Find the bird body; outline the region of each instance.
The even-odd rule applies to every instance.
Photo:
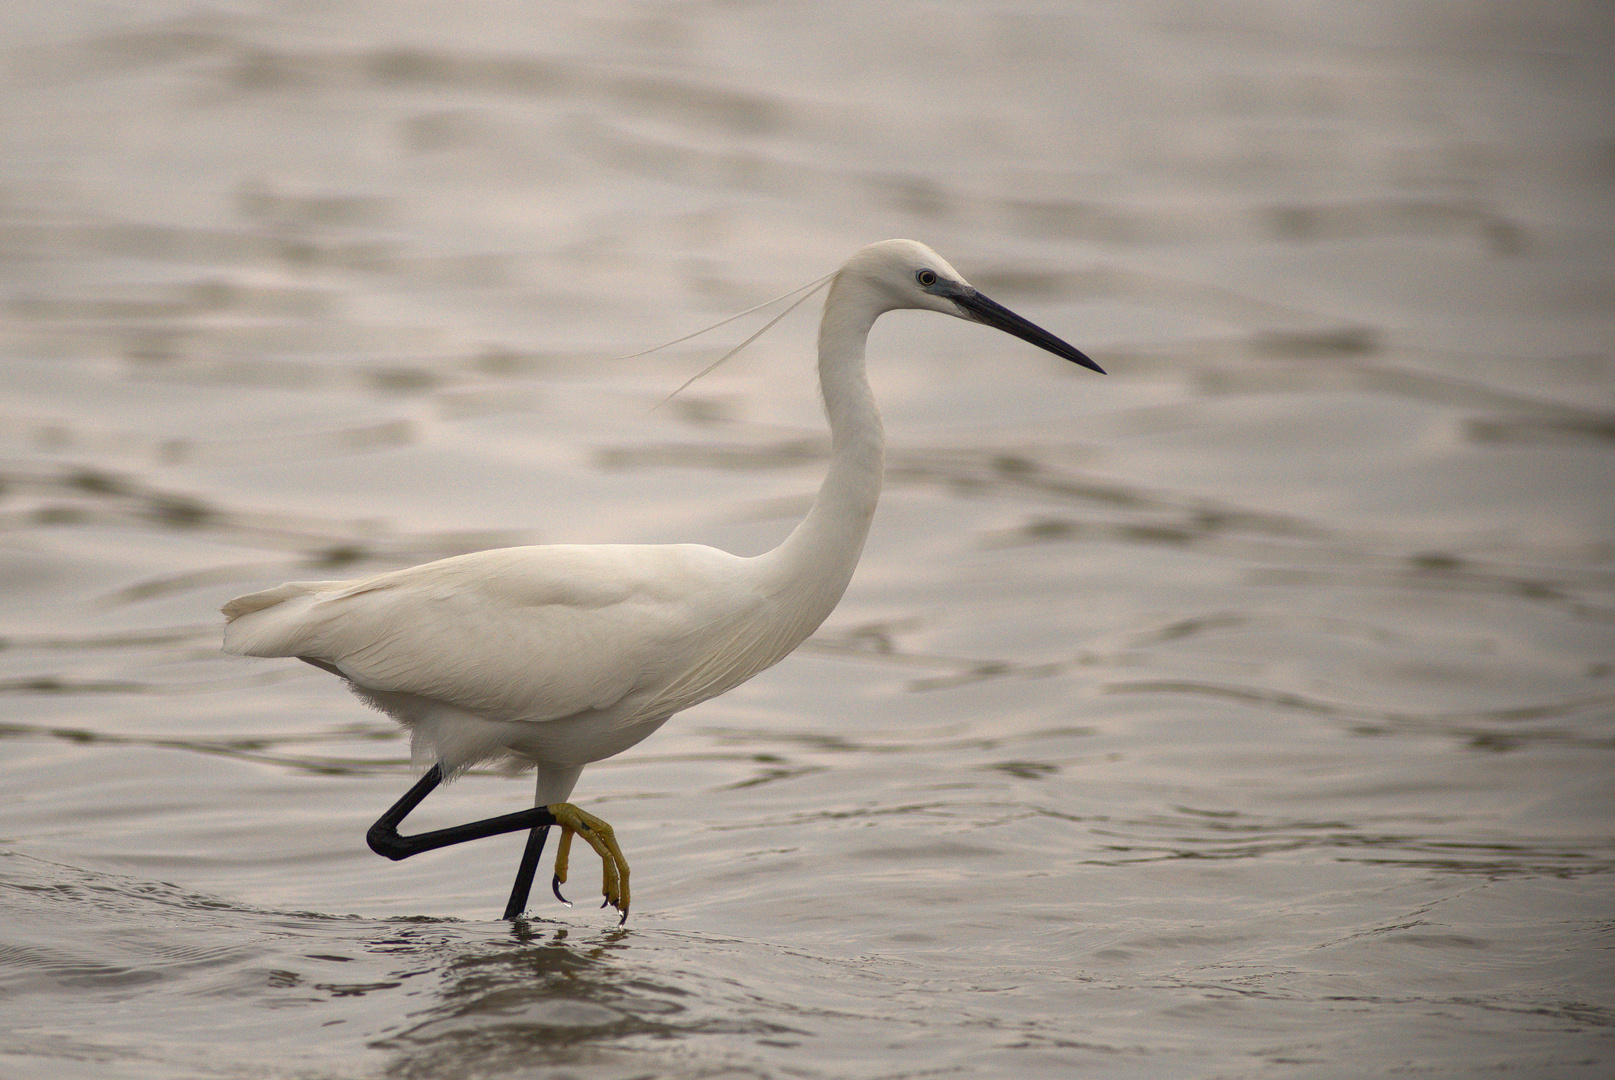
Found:
[[[646,737],[675,713],[735,687],[788,655],[820,625],[840,600],[858,562],[880,493],[884,434],[864,368],[866,336],[879,314],[898,308],[925,308],[998,327],[1096,371],[1100,369],[1078,351],[977,293],[935,251],[909,240],[873,244],[854,255],[832,278],[819,333],[819,379],[833,442],[829,468],[811,510],[781,545],[759,556],[742,557],[701,545],[546,545],[480,551],[354,580],[287,583],[225,604],[225,651],[246,656],[299,658],[344,677],[357,695],[410,729],[415,760],[447,779],[480,762],[537,771],[537,805],[564,804],[585,765],[621,752]],[[621,906],[626,917],[626,862]]]
[[[777,557],[742,558],[710,547],[691,545],[547,545],[481,551],[350,581],[295,582],[239,598],[227,605],[226,650],[240,655],[306,657],[338,671],[362,698],[410,728],[417,762],[441,764],[447,778],[483,763],[556,774],[540,799],[545,803],[565,801],[582,766],[620,752],[644,738],[675,712],[728,690],[784,657],[823,621],[842,591],[821,589],[811,609],[801,604]]]

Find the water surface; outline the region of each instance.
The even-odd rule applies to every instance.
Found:
[[[0,108],[0,350],[0,777],[0,1072],[9,1077],[1055,1077],[1608,1076],[1615,1061],[1611,809],[1615,804],[1615,384],[1610,22],[1596,5],[1107,5],[998,0],[986,4],[612,5],[538,13],[527,5],[67,5],[11,12]],[[1085,349],[1111,372],[1102,379],[983,329],[907,312],[881,321],[869,351],[891,441],[887,491],[860,571],[841,609],[795,657],[586,773],[575,798],[614,823],[634,865],[635,911],[625,927],[594,907],[581,861],[570,909],[537,895],[526,921],[497,922],[521,842],[509,836],[388,865],[364,848],[363,830],[412,778],[398,732],[314,668],[220,656],[218,604],[279,580],[350,576],[514,541],[700,541],[751,554],[779,541],[811,500],[826,454],[805,311],[666,406],[655,404],[717,354],[697,344],[616,360],[817,278],[866,242],[900,234],[930,242],[986,292]],[[422,826],[520,809],[528,783],[478,773],[423,806]]]

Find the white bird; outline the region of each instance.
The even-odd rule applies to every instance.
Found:
[[[995,327],[1096,372],[1101,368],[1075,348],[983,296],[933,250],[912,240],[888,240],[857,251],[831,278],[818,338],[820,386],[833,443],[828,473],[807,516],[777,548],[751,558],[700,545],[546,545],[480,551],[360,579],[288,583],[226,603],[225,652],[246,656],[298,658],[345,678],[356,695],[408,728],[417,765],[431,765],[420,781],[370,829],[371,848],[392,859],[501,832],[532,830],[504,918],[521,916],[549,824],[563,826],[553,885],[559,898],[572,833],[583,836],[602,857],[605,901],[628,917],[628,867],[607,824],[567,803],[585,765],[622,752],[648,736],[676,713],[731,689],[784,658],[817,629],[838,603],[858,563],[882,485],[883,429],[865,372],[866,338],[879,315],[895,309],[928,309]],[[536,771],[535,808],[416,836],[399,836],[396,825],[438,784],[482,762]]]

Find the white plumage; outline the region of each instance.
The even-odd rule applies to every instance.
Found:
[[[245,656],[302,658],[343,676],[360,697],[409,728],[417,764],[438,764],[447,778],[481,762],[537,770],[537,805],[564,804],[585,765],[630,748],[679,711],[730,689],[785,657],[821,624],[841,598],[859,558],[881,487],[883,435],[864,369],[864,340],[878,315],[897,308],[925,308],[993,325],[1098,371],[1083,354],[982,296],[928,247],[896,239],[864,248],[837,271],[826,299],[819,337],[819,373],[833,444],[829,471],[810,513],[778,548],[750,559],[699,545],[553,545],[487,550],[354,580],[287,583],[225,604],[225,651]]]
[[[358,580],[290,583],[227,604],[226,651],[251,656],[296,656],[324,661],[347,678],[360,696],[412,729],[417,761],[440,763],[447,777],[484,762],[556,773],[539,802],[564,802],[581,767],[634,745],[675,712],[721,693],[784,656],[818,624],[840,595],[829,596],[811,626],[783,609],[784,584],[768,556],[748,560],[700,545],[555,545],[482,551]]]

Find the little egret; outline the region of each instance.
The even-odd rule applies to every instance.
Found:
[[[298,658],[345,679],[354,693],[410,730],[415,760],[431,768],[368,832],[369,846],[390,860],[503,832],[530,831],[504,918],[523,913],[549,825],[562,827],[552,885],[559,898],[573,833],[582,836],[602,858],[604,899],[627,919],[630,871],[609,825],[567,802],[584,766],[629,749],[680,711],[729,690],[786,657],[826,619],[844,593],[865,543],[882,484],[884,432],[865,372],[866,338],[879,315],[899,308],[936,311],[997,328],[1098,373],[1103,369],[1074,347],[982,295],[931,249],[910,240],[888,240],[857,251],[830,279],[818,337],[820,387],[833,443],[828,471],[808,515],[776,549],[751,558],[699,545],[554,545],[485,550],[355,580],[292,582],[226,603],[225,651],[244,656]],[[398,825],[436,786],[480,762],[537,771],[534,808],[413,836],[399,835]]]

